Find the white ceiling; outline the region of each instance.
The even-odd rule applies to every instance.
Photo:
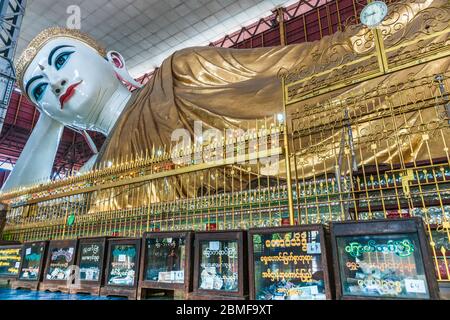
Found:
[[[137,77],[158,67],[163,60],[175,51],[186,47],[207,45],[211,42],[254,22],[260,18],[270,15],[272,9],[279,5],[287,6],[299,0],[155,0],[29,0],[22,26],[21,34],[17,50],[17,56],[21,53],[31,39],[45,28],[52,26],[66,26],[69,15],[66,10],[72,5],[78,5],[81,10],[81,30],[88,33],[102,43],[107,49],[119,51],[125,58],[129,69],[133,76]]]

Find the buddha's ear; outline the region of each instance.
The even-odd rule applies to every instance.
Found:
[[[109,51],[107,54],[106,58],[111,64],[116,73],[116,74],[119,79],[127,84],[132,86],[136,88],[141,88],[142,84],[139,83],[133,79],[129,73],[125,63],[125,61],[121,54],[116,51]]]

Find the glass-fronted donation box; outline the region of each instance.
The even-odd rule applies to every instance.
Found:
[[[192,256],[193,232],[151,232],[144,233],[143,237],[141,261],[141,271],[138,296],[140,298],[146,295],[143,293],[148,289],[154,289],[167,290],[181,292],[181,296],[185,297],[192,288],[191,282],[193,269],[192,268]]]
[[[431,258],[428,240],[425,235],[423,223],[419,217],[412,219],[384,220],[376,220],[364,222],[347,222],[332,224],[331,230],[335,270],[337,299],[439,299],[435,270]]]
[[[74,271],[73,266],[75,262],[75,257],[77,246],[77,240],[70,240],[66,241],[51,241],[49,245],[49,251],[46,264],[44,282],[52,282],[56,281],[61,282],[67,282],[72,272]]]
[[[242,231],[225,231],[221,232],[199,232],[195,234],[194,248],[195,252],[194,269],[193,294],[190,296],[195,299],[244,299],[248,297],[248,280],[246,234]]]
[[[105,238],[99,238],[97,239],[83,239],[83,241],[80,240],[79,249],[78,260],[78,264],[81,282],[100,282],[104,263]]]
[[[20,263],[17,280],[11,281],[11,286],[13,289],[17,289],[21,288],[26,289],[36,290],[39,288],[39,284],[43,277],[44,270],[47,253],[48,241],[40,241],[38,242],[32,242],[24,243],[22,247]]]
[[[47,242],[39,242],[33,243],[25,244],[23,248],[23,253],[19,276],[19,280],[34,281],[40,281],[44,262],[46,257],[46,250]]]
[[[250,298],[258,300],[323,300],[332,298],[327,256],[328,250],[324,227],[319,225],[302,226],[262,229],[252,229],[248,231],[250,275]]]
[[[106,260],[106,248],[108,237],[95,237],[91,238],[84,238],[79,240],[77,255],[77,265],[79,273],[79,283],[71,288],[71,293],[89,293],[99,295],[104,278],[104,272]]]
[[[19,273],[20,262],[21,262],[22,245],[12,245],[8,246],[4,246],[0,247],[0,279],[15,279],[18,277]]]
[[[75,260],[78,241],[76,240],[54,240],[49,242],[47,257],[45,267],[43,281],[39,284],[39,289],[43,291],[57,291],[69,293],[72,282],[73,283],[75,275]]]
[[[108,239],[108,252],[104,285],[101,289],[101,295],[110,296],[124,296],[130,299],[136,299],[137,295],[137,290],[139,270],[141,239],[139,238],[122,238],[118,239]]]

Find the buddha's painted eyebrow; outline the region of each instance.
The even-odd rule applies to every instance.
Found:
[[[40,76],[36,76],[30,79],[26,85],[25,89],[25,93],[26,91],[27,93],[30,86],[34,81],[44,78],[42,75],[38,75]]]
[[[50,52],[48,59],[48,64],[51,65],[52,65],[52,62],[53,56],[56,52],[58,50],[62,48],[71,47],[73,48],[75,46],[65,45],[61,45],[56,47]]]

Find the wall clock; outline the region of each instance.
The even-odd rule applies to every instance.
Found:
[[[388,11],[388,7],[384,2],[380,1],[373,1],[365,6],[361,12],[360,17],[361,22],[365,25],[371,28],[378,26],[384,19],[387,15]]]

